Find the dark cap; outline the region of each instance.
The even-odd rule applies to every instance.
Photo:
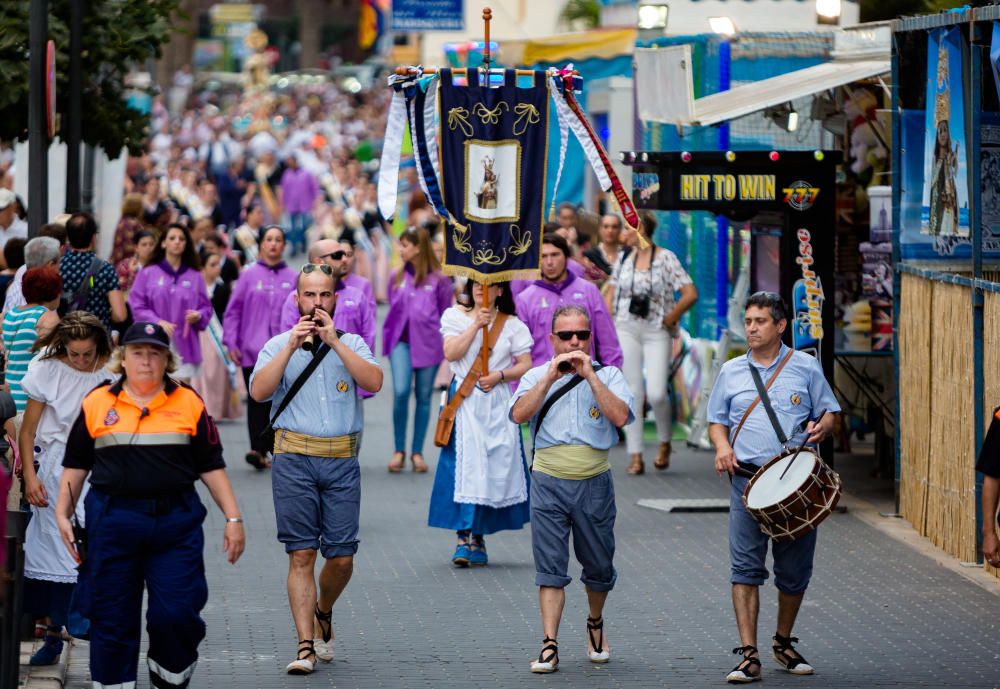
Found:
[[[123,345],[136,344],[149,344],[165,348],[169,348],[170,344],[170,339],[166,332],[160,325],[146,322],[136,322],[128,328],[121,341]]]

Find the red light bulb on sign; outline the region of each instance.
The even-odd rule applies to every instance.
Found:
[[[773,151],[769,153],[769,158],[772,162],[776,162],[780,159],[780,154],[776,151]]]
[[[686,163],[690,162],[692,158],[692,156],[690,152],[685,151],[681,153],[681,160]]]

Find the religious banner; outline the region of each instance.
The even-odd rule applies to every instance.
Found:
[[[582,78],[571,69],[527,72],[512,70],[469,70],[470,80],[462,70],[443,69],[426,75],[421,66],[400,68],[388,80],[394,92],[388,118],[378,180],[378,207],[386,219],[395,214],[399,183],[400,149],[407,125],[412,140],[412,152],[420,186],[445,228],[444,273],[468,277],[485,284],[539,276],[541,235],[544,224],[550,100],[554,103],[560,131],[560,175],[570,130],[581,144],[603,191],[611,191],[629,227],[637,226],[638,216],[597,136],[573,94],[582,87]],[[558,196],[558,173],[552,200],[552,212]]]
[[[505,70],[503,84],[497,87],[481,88],[478,79],[472,78],[456,84],[450,69],[440,71],[441,155],[442,196],[447,215],[444,267],[445,273],[465,275],[483,283],[501,282],[520,277],[535,277],[540,265],[540,237],[544,220],[549,92],[545,72],[536,72],[529,88],[518,87],[514,70]]]
[[[921,233],[937,238],[967,238],[970,233],[968,211],[968,189],[966,183],[957,181],[966,179],[966,142],[963,79],[963,48],[960,28],[932,31],[928,37],[928,77],[925,124],[924,184]]]

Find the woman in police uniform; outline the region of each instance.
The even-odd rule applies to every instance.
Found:
[[[205,625],[199,614],[208,599],[204,572],[202,523],[207,512],[192,486],[201,478],[226,517],[223,547],[233,564],[245,549],[242,519],[225,469],[218,434],[197,393],[167,377],[177,367],[167,334],[160,325],[139,322],[129,328],[109,367],[121,377],[92,390],[86,397],[68,439],[62,485],[56,509],[59,532],[74,558],[81,563],[78,590],[82,611],[91,621],[90,672],[96,686],[134,686],[137,673],[143,588],[148,590],[147,630],[149,634],[148,663],[152,686],[160,688],[187,687],[197,662],[197,646],[205,635]],[[69,519],[88,473],[91,487],[86,499],[87,549],[79,548]]]

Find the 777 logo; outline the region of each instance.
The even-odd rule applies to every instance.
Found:
[[[813,187],[807,182],[803,181],[796,181],[789,187],[782,190],[784,194],[784,202],[796,210],[803,211],[809,209],[815,202],[821,189]]]

